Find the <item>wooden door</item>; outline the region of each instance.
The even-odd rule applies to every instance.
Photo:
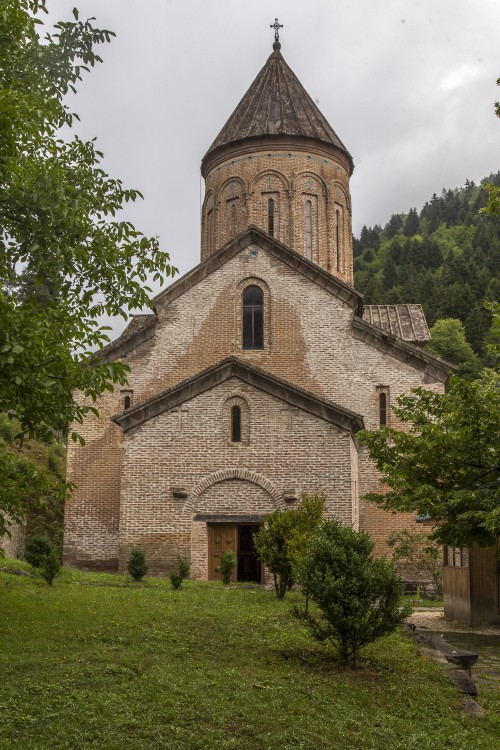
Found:
[[[226,524],[214,524],[208,526],[208,576],[209,580],[222,580],[222,577],[218,571],[221,554],[227,550],[232,550],[237,556],[237,526]],[[236,565],[231,580],[236,582],[237,578],[237,567]]]

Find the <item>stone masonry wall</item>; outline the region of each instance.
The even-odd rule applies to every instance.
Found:
[[[128,388],[133,403],[138,403],[167,389],[232,355],[322,397],[362,415],[368,428],[378,427],[378,393],[382,387],[388,395],[389,407],[398,395],[420,385],[438,390],[443,389],[443,383],[431,383],[423,371],[353,336],[352,310],[336,297],[256,245],[244,250],[161,310],[154,336],[124,357],[131,368]],[[66,512],[65,560],[70,563],[113,568],[118,563],[118,528],[127,529],[127,545],[133,538],[133,515],[130,505],[126,518],[120,517],[120,477],[122,472],[121,429],[110,420],[110,416],[123,410],[124,394],[118,389],[97,404],[101,413],[99,420],[89,417],[79,430],[86,440],[86,446],[71,444],[68,457],[68,478],[78,484]],[[265,344],[263,351],[243,351],[241,340],[241,292],[249,283],[262,285],[265,303]],[[150,466],[154,476],[161,471],[163,455],[155,442],[134,455],[124,466],[137,474],[137,503],[143,502],[139,487],[144,479],[144,467]],[[381,540],[391,519],[379,511],[362,507],[359,525]],[[359,471],[359,495],[378,488],[378,477],[370,463],[361,456]],[[198,471],[206,457],[208,448],[201,456],[195,449],[185,473],[185,482]],[[320,463],[324,462],[324,444],[320,441],[311,455]],[[158,512],[154,503],[148,512],[154,520]],[[239,457],[236,453],[230,466],[239,467]],[[182,449],[189,455],[191,445],[187,442]],[[164,536],[158,536],[158,544],[163,550]],[[123,490],[131,501],[131,489]],[[190,529],[183,527],[184,541]],[[128,472],[123,482],[133,481]]]
[[[202,213],[202,241],[201,260],[205,259],[252,224],[268,232],[268,200],[274,200],[273,236],[307,258],[306,241],[306,201],[311,202],[311,260],[347,283],[353,284],[351,208],[348,175],[344,166],[325,156],[296,151],[266,151],[227,160],[212,170],[207,177],[205,197]]]
[[[163,574],[168,572],[179,553],[193,555],[193,576],[206,578],[206,521],[196,519],[198,515],[213,514],[222,517],[243,516],[261,517],[279,507],[285,508],[284,496],[291,493],[299,499],[301,492],[322,491],[327,495],[327,513],[350,525],[352,521],[351,437],[328,422],[296,409],[291,412],[283,402],[234,378],[187,402],[180,417],[177,410],[167,412],[128,431],[125,435],[120,530],[120,565],[122,569],[132,546],[137,545],[146,552],[152,573]],[[248,403],[249,443],[231,443],[229,418],[225,405],[227,400],[236,396]],[[172,488],[180,488],[188,494],[186,498],[176,499]]]

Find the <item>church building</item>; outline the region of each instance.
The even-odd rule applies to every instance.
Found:
[[[151,575],[170,574],[179,554],[190,559],[193,579],[218,579],[218,560],[226,548],[237,554],[236,580],[264,581],[265,574],[254,550],[251,536],[268,513],[297,506],[303,493],[320,492],[325,495],[327,515],[373,535],[378,553],[384,553],[387,536],[395,529],[415,526],[415,516],[389,514],[361,499],[366,492],[378,490],[379,478],[355,436],[360,429],[397,424],[391,407],[399,396],[420,385],[439,392],[444,390],[451,366],[422,349],[430,334],[420,305],[364,305],[362,295],[353,287],[353,256],[349,180],[353,170],[352,156],[284,60],[276,33],[272,54],[206,153],[200,165],[206,188],[202,209],[201,263],[154,298],[155,313],[134,316],[125,331],[98,354],[102,361],[122,360],[131,368],[127,387],[104,395],[98,404],[99,418],[89,416],[79,430],[86,444],[68,446],[68,480],[77,485],[65,509],[64,563],[98,570],[123,571],[133,546],[145,552]]]

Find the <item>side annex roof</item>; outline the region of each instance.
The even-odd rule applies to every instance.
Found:
[[[126,431],[184,403],[232,378],[236,378],[272,396],[334,425],[344,431],[348,431],[353,437],[363,426],[362,416],[327,400],[320,398],[301,388],[234,357],[229,357],[206,369],[198,374],[155,396],[142,402],[119,414],[114,415],[111,419]]]

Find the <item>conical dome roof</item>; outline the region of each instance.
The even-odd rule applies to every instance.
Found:
[[[281,45],[276,41],[273,46],[273,52],[202,159],[202,174],[206,174],[209,165],[219,151],[230,144],[256,138],[260,139],[286,136],[313,139],[343,152],[347,157],[352,170],[353,166],[351,155],[284,59],[280,51]]]

